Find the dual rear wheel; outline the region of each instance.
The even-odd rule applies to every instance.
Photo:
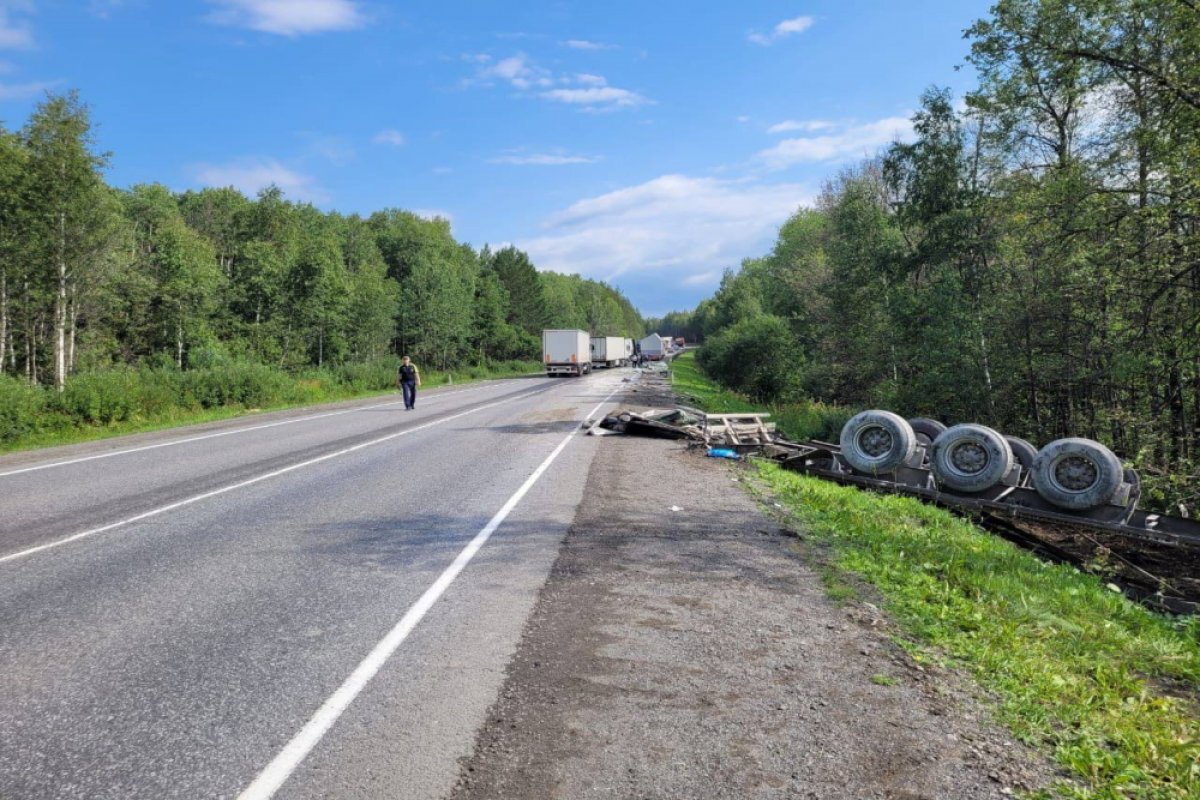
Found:
[[[1018,464],[1029,477],[1029,482],[1042,498],[1060,508],[1079,512],[1107,504],[1125,480],[1125,471],[1119,459],[1106,446],[1088,439],[1067,438],[1054,441],[1040,449],[1020,437],[1009,437],[981,424],[961,424],[948,428],[936,420],[921,418],[907,420],[889,411],[871,410],[855,415],[842,429],[840,440],[842,457],[855,471],[875,475],[895,472],[913,459],[919,445],[926,447],[929,467],[939,485],[956,492],[979,493],[1000,484]]]

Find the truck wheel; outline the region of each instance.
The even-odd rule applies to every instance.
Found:
[[[923,444],[927,446],[931,444],[933,440],[947,429],[947,426],[937,420],[926,418],[915,418],[907,420],[916,435],[918,443]]]
[[[841,455],[856,471],[872,474],[885,473],[894,471],[912,457],[916,447],[916,436],[908,422],[894,413],[880,410],[872,410],[859,413],[849,420],[842,429],[840,437]]]
[[[974,424],[960,424],[949,428],[934,440],[930,455],[931,469],[940,486],[963,492],[976,492],[983,491],[995,485],[1011,470],[1014,460],[1012,448],[999,432],[985,426]]]
[[[1031,472],[1032,482],[1039,495],[1052,504],[1066,510],[1088,510],[1108,503],[1124,477],[1124,470],[1120,461],[1112,451],[1098,442],[1081,438],[1065,438],[1054,441],[1042,448],[1034,462]]]
[[[1018,437],[1005,435],[1004,439],[1008,442],[1016,460],[1026,472],[1031,470],[1038,451],[1034,445],[1025,439]]]

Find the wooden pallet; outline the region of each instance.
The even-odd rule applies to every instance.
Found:
[[[764,421],[771,415],[768,413],[741,413],[737,414],[705,414],[704,419],[704,431],[706,439],[709,443],[724,444],[735,446],[761,444],[767,444],[773,441],[776,428],[775,423]]]

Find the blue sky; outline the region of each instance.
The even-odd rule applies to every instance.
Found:
[[[366,0],[0,0],[0,121],[17,128],[46,90],[78,89],[93,111],[99,144],[112,154],[109,180],[119,186],[158,181],[175,189],[232,184],[250,193],[274,181],[292,198],[350,213],[397,207],[450,217],[457,236],[476,245],[513,243],[529,251],[541,268],[578,273],[617,284],[648,316],[690,307],[714,290],[722,270],[768,250],[779,223],[818,192],[822,180],[907,132],[907,118],[925,87],[939,83],[960,92],[972,86],[962,31],[990,6],[984,0],[836,0],[729,2],[381,2]]]

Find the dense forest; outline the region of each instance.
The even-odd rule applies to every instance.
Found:
[[[1003,0],[967,32],[979,85],[960,100],[938,87],[927,91],[914,118],[915,137],[830,179],[814,208],[803,208],[783,225],[772,252],[727,273],[717,294],[692,311],[663,319],[664,332],[706,340],[701,360],[714,375],[764,402],[805,396],[855,407],[882,407],[950,422],[979,421],[1040,443],[1069,434],[1102,439],[1150,478],[1160,504],[1195,509],[1200,499],[1200,58],[1200,5],[1190,0]]]
[[[284,370],[368,362],[403,352],[432,367],[539,358],[542,327],[579,327],[601,334],[641,335],[644,323],[629,301],[611,286],[574,276],[539,273],[526,254],[514,248],[477,251],[453,238],[449,222],[389,208],[365,217],[326,212],[286,200],[278,189],[268,188],[252,199],[229,187],[174,193],[159,184],[113,189],[103,178],[109,156],[97,151],[88,109],[74,93],[48,97],[19,131],[0,130],[0,378],[64,389],[76,374],[138,366],[185,371],[225,363],[251,363]]]

